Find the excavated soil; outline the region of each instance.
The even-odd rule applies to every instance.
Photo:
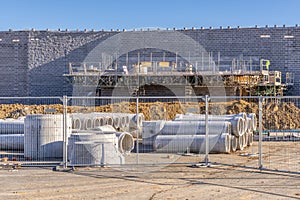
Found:
[[[263,102],[263,129],[275,129],[279,130],[296,129],[300,129],[300,117],[299,119],[300,109],[292,102],[269,101],[271,102]],[[177,101],[173,102],[154,102],[148,103],[140,102],[138,105],[139,112],[143,113],[145,117],[145,120],[171,120],[175,118],[176,114],[183,114],[188,112],[205,114],[205,103],[189,102],[184,103]],[[44,105],[35,105],[13,104],[0,104],[0,119],[13,118],[17,119],[18,117],[25,116],[29,114],[43,114],[51,112],[56,113],[63,113],[63,106],[58,104]],[[242,100],[235,100],[237,101],[209,103],[209,113],[218,115],[221,114],[234,114],[242,112],[251,113],[256,113],[257,117],[259,111],[258,106],[258,102],[249,102]],[[93,107],[75,106],[68,106],[68,113],[81,112],[87,113],[90,112],[113,112],[132,113],[136,113],[137,107],[135,102],[121,102],[116,104],[112,104]]]

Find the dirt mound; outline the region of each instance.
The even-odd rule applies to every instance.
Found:
[[[300,109],[292,102],[281,102],[271,101],[263,103],[263,129],[278,129],[282,130],[287,129],[300,129]],[[196,102],[187,102],[183,103],[178,101],[174,102],[155,102],[147,103],[143,102],[139,103],[138,108],[139,112],[143,113],[146,120],[171,120],[175,118],[176,114],[181,114],[189,112],[205,114],[205,104]],[[55,114],[63,112],[63,106],[58,104],[44,105],[34,105],[12,104],[0,104],[0,119],[11,118],[16,118],[30,114],[43,114],[51,112]],[[249,102],[242,100],[237,101],[209,103],[209,113],[217,115],[222,114],[234,114],[242,112],[251,113],[256,113],[257,117],[259,111],[258,106],[258,102]],[[119,102],[121,103],[93,107],[75,106],[68,106],[68,113],[77,112],[89,113],[90,112],[109,112],[136,113],[137,106],[135,102]]]

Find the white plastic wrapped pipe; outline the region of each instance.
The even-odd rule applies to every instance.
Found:
[[[120,153],[125,154],[129,154],[134,148],[134,140],[131,134],[126,132],[117,132],[116,135],[118,138],[118,145]]]
[[[205,135],[158,135],[155,140],[153,145],[154,149],[158,152],[169,153],[180,153],[185,152],[200,153],[204,153],[205,151]],[[209,146],[210,152],[219,153],[229,153],[230,151],[230,146],[231,142],[229,134],[223,134],[219,135],[209,135]]]
[[[232,125],[232,134],[238,137],[239,136],[243,135],[245,131],[245,121],[243,121],[243,118],[238,116],[232,115],[233,116],[215,115],[209,115],[208,118],[209,122],[218,121],[226,121],[231,123]],[[193,114],[188,114],[184,115],[180,114],[177,114],[174,120],[175,121],[205,121],[205,115]]]
[[[24,150],[24,134],[1,134],[0,137],[0,150]]]
[[[206,134],[205,129],[205,121],[168,121],[166,122],[165,122],[163,127],[159,133],[161,135],[204,135]],[[231,123],[226,121],[209,121],[208,126],[210,136],[212,134],[230,133],[231,131]]]
[[[0,120],[0,134],[23,134],[24,132],[24,120],[17,120],[9,118],[9,119],[4,120]]]
[[[238,149],[237,148],[238,138],[236,136],[232,135],[231,136],[231,151],[234,152]]]

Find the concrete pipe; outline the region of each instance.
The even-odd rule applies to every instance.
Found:
[[[1,120],[0,123],[0,134],[23,134],[24,132],[24,120],[17,120],[13,119],[9,118],[11,119]]]
[[[205,121],[169,121],[165,122],[163,127],[159,133],[159,134],[164,135],[202,135],[206,134],[205,131]],[[210,136],[212,134],[214,135],[224,133],[230,133],[231,129],[231,125],[230,122],[224,121],[209,121],[208,126]]]
[[[83,128],[84,130],[88,130],[93,128],[93,122],[91,118],[85,118],[83,121]]]
[[[243,146],[246,147],[247,147],[248,141],[248,132],[245,132],[242,137],[243,137]]]
[[[116,135],[117,136],[119,140],[118,141],[118,145],[120,153],[125,154],[129,154],[134,148],[134,140],[131,134],[126,132],[117,132]]]
[[[108,143],[112,143],[116,145],[117,145],[118,141],[118,139],[116,135],[116,132],[102,132],[98,130],[79,130],[77,131],[72,131],[72,133],[69,138],[69,140],[68,142],[70,143],[78,141],[91,141]]]
[[[109,116],[107,116],[105,117],[106,125],[109,125],[113,126],[114,122],[113,118]]]
[[[79,118],[75,117],[73,117],[72,120],[72,129],[79,130],[81,129],[82,125],[81,120]]]
[[[241,117],[241,118],[246,120],[247,116],[246,113],[238,113],[240,114],[223,115],[208,115],[208,119],[214,121],[226,120],[230,120],[237,117]],[[185,121],[189,121],[189,120],[193,121],[196,120],[200,120],[205,119],[205,115],[203,114],[195,114],[190,113],[186,114],[178,114],[176,115],[174,120]]]
[[[249,132],[248,135],[248,139],[247,146],[252,146],[253,142],[253,132]]]
[[[130,121],[130,117],[127,115],[123,117],[125,117],[125,126],[128,127],[129,127]]]
[[[94,117],[93,120],[93,128],[97,128],[98,127],[106,125],[105,124],[105,119],[102,117]]]
[[[153,145],[154,149],[158,152],[167,153],[181,153],[185,152],[200,153],[205,153],[205,143],[206,145],[205,139],[206,139],[205,135],[158,135],[155,140]],[[230,142],[231,142],[229,134],[222,134],[218,135],[209,135],[209,148],[210,152],[219,153],[229,153],[230,151]]]
[[[138,130],[133,130],[129,132],[133,137],[134,138],[142,138],[142,129]],[[144,143],[144,138],[143,140],[143,145]]]
[[[144,116],[142,113],[138,114],[120,113],[105,113],[93,112],[95,113],[90,113],[94,115],[94,116],[111,117],[111,118],[120,117],[124,119],[121,119],[120,125],[119,129],[120,128],[124,130],[131,131],[139,129],[141,129],[143,120],[144,120]],[[122,127],[124,122],[125,121],[124,127]],[[111,125],[113,124],[108,124]],[[138,121],[138,125],[137,123]]]
[[[208,120],[209,118],[209,122],[213,121],[221,121],[225,122],[226,121],[231,123],[232,125],[232,134],[238,137],[239,136],[243,135],[244,131],[245,131],[243,118],[236,115],[228,116],[220,115],[209,115]],[[193,114],[188,114],[184,115],[180,114],[177,114],[174,120],[175,121],[205,121],[205,115]]]
[[[243,143],[244,141],[243,136],[239,136],[237,142],[238,140],[237,145],[237,150],[243,150],[244,148],[244,144]]]
[[[247,114],[244,112],[240,112],[242,113],[234,114],[224,115],[222,116],[235,118],[237,117],[240,117],[246,121],[247,119]]]
[[[126,117],[124,116],[120,116],[120,129],[124,130],[126,126]]]
[[[63,156],[64,120],[64,116],[61,114],[51,115],[53,114],[48,114],[44,115],[27,115],[25,120],[24,141],[24,157],[30,157],[33,159],[56,158],[62,158]],[[71,117],[67,114],[67,136],[71,135],[72,129],[72,122]]]
[[[117,132],[115,128],[113,126],[109,125],[103,125],[105,126],[100,126],[93,128],[95,129],[90,129],[97,132],[98,133],[104,133],[102,134],[111,133],[115,133]]]
[[[0,150],[24,150],[24,134],[1,134],[0,137]]]
[[[24,121],[26,117],[27,116],[21,116],[16,119],[19,120]]]
[[[154,121],[143,121],[142,136],[143,141],[142,139],[144,145],[153,145],[155,138],[163,128],[166,122],[167,121],[161,120],[158,120]]]
[[[113,116],[113,124],[114,128],[119,129],[120,127],[120,121],[121,121],[120,117],[116,116]]]
[[[231,136],[231,151],[234,152],[237,150],[238,140],[238,138],[236,136],[232,135]]]
[[[246,116],[249,117],[251,120],[252,130],[257,130],[257,118],[255,113],[251,113]]]
[[[253,123],[251,118],[247,117],[247,121],[248,125],[247,123],[247,128],[246,132],[249,131],[253,131],[253,124],[251,123]]]
[[[240,117],[236,117],[234,118],[230,121],[232,125],[232,134],[236,136],[237,137],[239,137],[243,135],[245,131],[245,124],[244,120]]]
[[[140,113],[138,114],[131,115],[130,124],[129,122],[129,127],[132,131],[133,130],[141,129],[143,121],[144,121],[144,115]]]
[[[70,164],[74,165],[79,164],[89,165],[108,164],[124,164],[124,158],[118,150],[118,139],[115,133],[108,134],[104,134],[93,131],[78,131],[77,133],[73,133],[69,138],[68,149],[68,157],[70,161]]]

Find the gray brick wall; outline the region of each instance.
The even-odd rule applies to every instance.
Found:
[[[118,32],[69,32],[47,31],[9,31],[7,32],[0,32],[0,96],[61,96],[65,94],[72,95],[72,87],[62,75],[68,71],[68,62],[82,62],[90,51],[96,46],[107,38]],[[281,70],[284,74],[292,71],[295,75],[295,85],[292,91],[292,95],[300,95],[300,27],[278,27],[276,28],[253,28],[211,29],[179,30],[183,33],[191,37],[197,41],[209,52],[213,52],[216,61],[218,52],[221,53],[222,58],[230,59],[243,57],[245,59],[251,58],[258,61],[261,58],[271,59],[271,70]],[[292,38],[284,38],[285,34],[295,36]],[[270,35],[270,38],[261,38],[260,35]]]
[[[0,32],[0,96],[27,96],[27,87],[28,55],[28,32]]]

